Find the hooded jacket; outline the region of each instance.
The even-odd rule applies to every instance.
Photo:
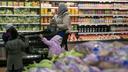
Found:
[[[69,14],[67,11],[68,11],[68,9],[63,3],[59,5],[57,16],[56,14],[53,18],[56,22],[54,23],[57,24],[58,31],[59,30],[71,30],[71,22]]]
[[[49,53],[53,55],[60,55],[58,54],[62,53],[63,49],[62,49],[60,44],[62,43],[62,37],[58,35],[55,35],[51,40],[47,40],[44,36],[42,39],[42,40],[44,43],[45,44],[49,47]]]
[[[22,54],[24,53],[22,53],[27,46],[28,48],[28,43],[27,39],[24,43],[21,39],[17,38],[16,39],[7,41],[6,45],[5,46],[5,47],[7,51],[8,56],[7,57],[7,69],[10,70],[15,70],[19,69],[23,67],[23,64],[22,59],[23,55]]]

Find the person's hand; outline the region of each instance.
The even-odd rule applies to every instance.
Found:
[[[50,24],[56,24],[56,20],[55,19],[51,19],[50,22]]]
[[[43,35],[41,34],[38,36],[41,38],[43,38]]]

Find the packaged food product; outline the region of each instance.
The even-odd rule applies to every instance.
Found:
[[[7,6],[7,2],[5,1],[0,1],[2,2],[1,5],[3,6]]]
[[[13,6],[19,6],[19,2],[18,1],[14,1],[13,4]]]
[[[24,2],[20,1],[19,4],[19,6],[24,6]]]
[[[8,6],[13,6],[13,1],[8,1]]]
[[[48,14],[48,9],[46,7],[44,10],[44,14]]]
[[[27,1],[25,1],[25,6],[31,6],[31,2]]]
[[[2,1],[0,1],[0,6],[2,6]]]

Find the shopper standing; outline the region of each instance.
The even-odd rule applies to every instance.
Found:
[[[46,38],[41,34],[40,35],[41,41],[48,46],[49,50],[49,55],[50,57],[54,56],[58,56],[59,55],[63,52],[64,52],[63,48],[61,48],[61,46],[62,40],[64,36],[64,32],[59,32],[49,40]]]
[[[7,72],[22,72],[23,67],[22,54],[22,53],[24,50],[28,45],[27,39],[26,41],[24,38],[24,40],[20,38],[18,33],[16,29],[14,28],[16,27],[14,27],[10,25],[6,27],[8,28],[6,29],[8,34],[10,35],[8,36],[7,37],[7,42],[6,40],[5,46],[7,54]]]
[[[56,15],[54,16],[52,20],[53,24],[57,24],[53,26],[57,26],[56,29],[57,31],[61,31],[65,32],[65,35],[63,39],[62,46],[65,45],[65,50],[68,50],[67,45],[67,41],[68,35],[71,29],[71,23],[70,16],[69,15],[67,6],[63,3],[59,4],[58,10]]]

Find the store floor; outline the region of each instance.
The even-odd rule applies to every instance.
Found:
[[[0,67],[0,72],[6,72],[6,68],[4,67]]]

